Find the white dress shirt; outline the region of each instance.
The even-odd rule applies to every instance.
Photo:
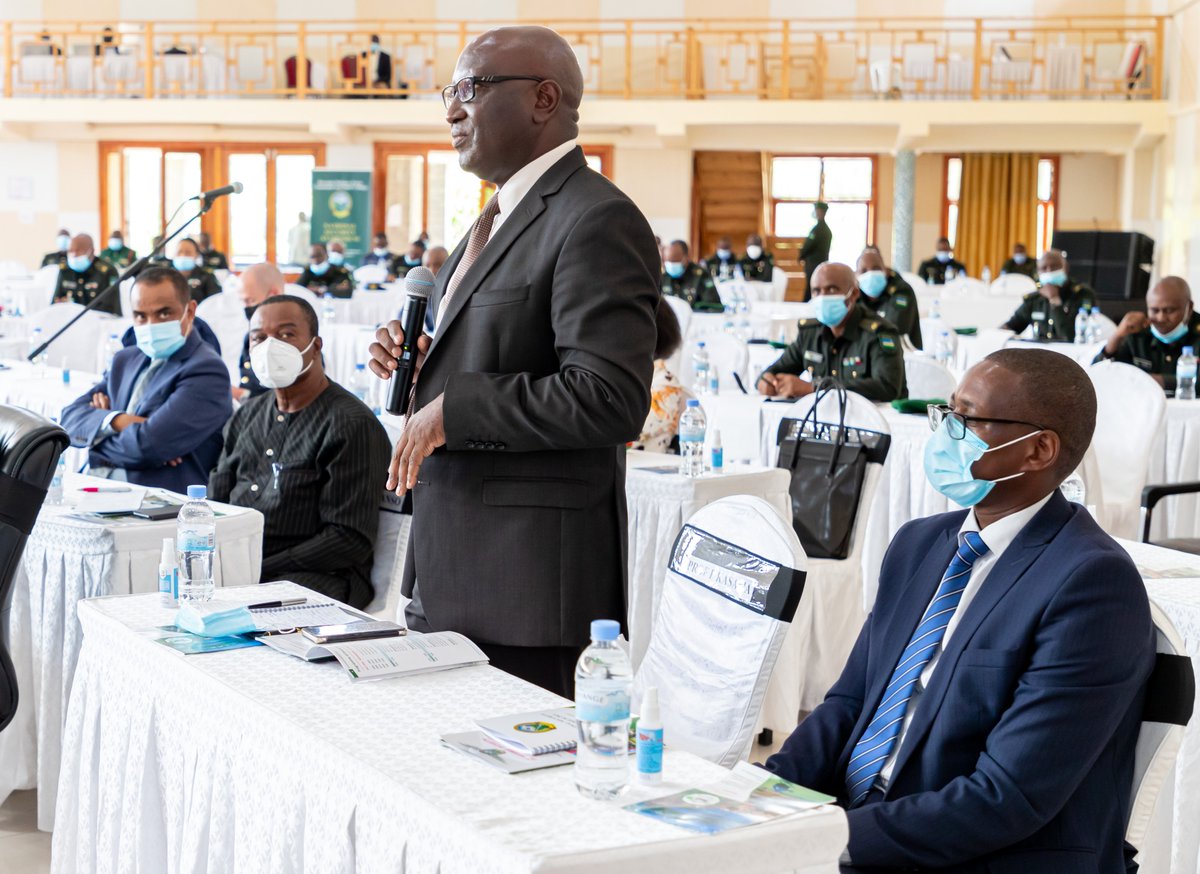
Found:
[[[941,643],[922,672],[908,704],[899,738],[880,773],[879,784],[884,787],[888,785],[900,750],[923,693],[927,687],[946,646],[969,605],[1000,558],[1028,523],[1051,498],[1053,492],[1033,505],[1003,518],[981,530],[973,510],[967,514],[958,534],[957,545],[961,546],[967,532],[978,532],[989,550],[987,554],[975,560],[957,608],[950,618]]]
[[[493,220],[489,237],[489,243],[504,222],[507,216],[511,215],[526,195],[536,184],[547,170],[577,146],[576,140],[568,140],[528,163],[510,177],[498,190],[499,213]]]

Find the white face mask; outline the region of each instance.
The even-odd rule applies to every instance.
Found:
[[[758,259],[762,254],[762,247],[755,245],[748,245],[746,251],[748,257],[753,260]]]
[[[272,337],[268,337],[251,349],[250,354],[251,367],[255,375],[264,387],[273,389],[290,387],[305,372],[310,368],[313,362],[307,365],[303,364],[303,357],[315,342],[315,337],[303,351],[286,342]]]

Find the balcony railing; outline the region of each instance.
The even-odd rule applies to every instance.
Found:
[[[1009,18],[716,21],[546,21],[573,43],[582,68],[588,97],[626,99],[1163,99],[1164,18],[1159,16]],[[293,98],[380,97],[434,99],[451,78],[458,53],[471,38],[500,22],[121,22],[106,33],[104,23],[4,22],[0,50],[4,97],[188,97]],[[372,33],[391,62],[391,74],[383,82],[378,57],[368,50]]]

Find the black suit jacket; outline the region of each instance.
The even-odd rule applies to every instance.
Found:
[[[403,584],[407,596],[417,582],[425,616],[432,628],[457,630],[481,642],[517,646],[580,646],[586,643],[591,619],[625,617],[626,528],[624,444],[638,435],[649,408],[659,259],[650,227],[638,208],[608,180],[586,167],[581,148],[556,161],[505,220],[461,282],[440,323],[416,385],[416,407],[422,408],[444,392],[445,445],[424,461],[413,495],[414,513]],[[464,238],[439,274],[431,305],[435,313],[467,246]]]

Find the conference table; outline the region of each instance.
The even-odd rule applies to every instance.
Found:
[[[475,719],[563,705],[565,700],[487,665],[373,682],[351,683],[337,663],[307,663],[261,646],[186,658],[155,644],[137,631],[170,622],[172,614],[153,595],[91,599],[78,606],[83,642],[68,711],[52,861],[52,871],[167,870],[382,872],[457,874],[525,872],[587,874],[619,870],[669,872],[834,872],[848,835],[844,813],[831,807],[713,836],[699,836],[620,809],[620,804],[586,799],[575,790],[569,766],[511,776],[441,746],[441,734],[471,729]],[[725,769],[679,750],[667,750],[663,791],[702,786],[722,777]],[[306,593],[291,583],[222,590],[221,599],[241,602]]]
[[[152,521],[128,518],[79,517],[72,506],[44,506],[28,539],[17,574],[3,629],[17,674],[20,699],[15,719],[0,735],[0,804],[14,790],[38,788],[38,828],[51,831],[59,771],[63,719],[81,642],[79,625],[75,617],[77,603],[91,597],[157,591],[157,572],[163,539],[176,537],[176,520]],[[215,503],[218,548],[213,570],[216,586],[257,582],[261,564],[263,516],[256,510]],[[97,478],[67,474],[63,493],[69,500],[83,485],[111,483]]]

